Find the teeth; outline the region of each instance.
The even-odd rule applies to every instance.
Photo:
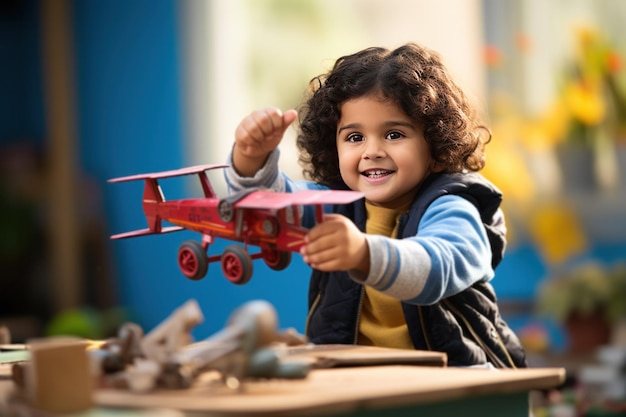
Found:
[[[365,175],[371,178],[376,178],[381,177],[386,175],[391,171],[385,170],[373,170],[365,173]]]

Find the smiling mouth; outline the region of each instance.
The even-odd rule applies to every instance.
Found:
[[[362,175],[370,179],[377,179],[385,177],[394,173],[394,171],[388,170],[374,169],[376,170],[368,170],[361,173],[361,175]]]

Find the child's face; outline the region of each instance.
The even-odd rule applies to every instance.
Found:
[[[429,146],[423,137],[423,128],[411,120],[397,104],[374,95],[346,101],[341,107],[341,117],[338,123],[336,139],[341,177],[352,190],[362,191],[369,203],[391,208],[396,208],[408,205],[413,199],[417,191],[417,187],[428,174],[432,164]]]

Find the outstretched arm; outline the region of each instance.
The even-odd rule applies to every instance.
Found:
[[[495,275],[491,265],[491,250],[486,232],[477,209],[472,203],[460,196],[448,195],[439,198],[429,206],[421,220],[417,235],[411,238],[396,239],[375,235],[366,235],[370,252],[370,268],[368,276],[350,271],[351,277],[388,295],[412,304],[425,305],[432,304],[464,290],[478,281],[487,281]]]
[[[301,250],[304,261],[314,268],[322,271],[347,270],[351,278],[393,297],[414,304],[432,304],[463,290],[480,280],[490,280],[493,276],[491,265],[491,250],[479,213],[470,202],[459,196],[445,196],[436,200],[423,216],[418,235],[412,238],[399,239],[378,235],[365,235],[347,218],[338,214],[326,215],[323,222],[311,229],[307,236],[305,245]]]

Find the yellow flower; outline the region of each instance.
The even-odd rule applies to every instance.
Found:
[[[537,120],[529,120],[523,125],[521,127],[523,134],[521,139],[526,145],[528,149],[535,151],[540,151],[551,147],[553,142],[542,124]]]
[[[570,120],[570,113],[563,101],[557,100],[552,103],[546,111],[534,119],[525,121],[520,127],[523,132],[521,139],[530,150],[540,150],[551,149],[556,145],[564,140],[568,132]]]
[[[564,102],[572,117],[578,120],[582,123],[589,126],[594,126],[599,124],[604,121],[606,113],[605,103],[603,99],[601,86],[598,82],[587,81],[585,82],[571,83],[566,86],[564,93]]]
[[[591,27],[580,27],[577,32],[577,52],[576,63],[583,79],[601,79],[607,71],[608,60],[607,57],[610,51],[609,45],[604,37],[599,31]]]
[[[567,107],[563,101],[557,100],[547,109],[540,122],[546,135],[552,145],[560,142],[567,136],[570,121]]]
[[[499,139],[490,142],[487,152],[487,163],[482,172],[485,176],[493,181],[502,191],[506,196],[517,203],[530,201],[534,193],[533,181],[528,170],[527,170],[523,152],[521,152],[517,139],[520,130],[519,123],[515,120],[506,119],[495,122],[492,126],[493,137]]]
[[[551,265],[556,265],[560,264],[574,256],[583,253],[587,247],[587,243],[585,234],[576,212],[573,208],[566,203],[554,202],[556,203],[548,203],[538,208],[536,212],[530,217],[530,232],[534,239],[542,256],[547,263]]]

